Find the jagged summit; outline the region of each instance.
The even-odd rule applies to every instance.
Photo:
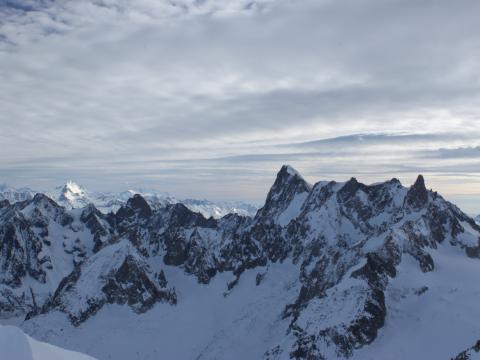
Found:
[[[69,208],[78,208],[86,206],[93,201],[90,195],[87,190],[73,181],[69,179],[63,186],[59,187],[59,194],[51,194],[51,197],[59,202],[63,205]]]
[[[138,211],[141,216],[146,217],[150,216],[152,212],[150,205],[147,202],[140,194],[136,194],[128,200],[126,206],[131,208],[135,211]]]
[[[423,175],[418,175],[418,176],[414,184],[410,188],[408,192],[406,200],[407,204],[417,209],[421,207],[428,202],[428,191],[425,185],[425,181]]]
[[[291,166],[289,165],[283,165],[280,170],[279,173],[287,173],[291,176],[295,176],[302,177],[298,171]]]
[[[42,203],[43,202],[53,203],[54,201],[46,195],[42,193],[36,193],[33,198],[33,203],[38,204]]]
[[[276,179],[267,196],[264,206],[257,213],[256,218],[284,225],[290,221],[294,213],[296,213],[312,188],[295,169],[288,165],[284,165],[277,174]]]
[[[71,200],[71,201],[79,197],[83,197],[87,195],[87,193],[86,189],[71,180],[68,180],[61,188],[60,198],[63,199]]]
[[[83,187],[72,180],[69,180],[64,184],[62,189],[66,192],[68,192],[79,195],[84,194],[86,191]]]

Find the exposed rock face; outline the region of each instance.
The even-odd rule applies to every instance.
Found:
[[[260,221],[265,224],[277,223],[286,224],[294,214],[305,198],[311,190],[311,185],[306,182],[296,170],[285,164],[278,173],[275,181],[267,196],[265,204],[258,212],[256,216],[257,221]],[[292,205],[297,207],[293,209],[288,209]],[[296,205],[291,203],[296,201]]]
[[[157,281],[140,255],[130,242],[124,240],[119,243],[105,248],[93,256],[81,266],[76,267],[71,274],[62,280],[51,301],[45,304],[42,311],[44,313],[54,309],[59,309],[67,314],[74,325],[78,325],[93,315],[106,303],[126,304],[139,313],[147,311],[158,301],[167,302],[171,304],[176,304],[176,295],[174,289],[167,288],[168,283],[163,273],[162,282]]]
[[[175,304],[176,296],[163,271],[153,275],[146,262],[176,266],[196,277],[199,283],[207,284],[220,272],[232,272],[234,280],[226,285],[226,290],[233,290],[245,270],[288,260],[298,266],[298,293],[293,301],[284,305],[283,317],[290,325],[283,341],[265,350],[265,359],[275,359],[282,354],[295,359],[328,359],[334,356],[349,357],[358,349],[374,341],[386,318],[385,291],[391,279],[397,275],[397,267],[405,257],[412,257],[423,272],[435,271],[435,264],[430,252],[443,242],[459,248],[472,258],[480,255],[480,227],[471,219],[436,193],[427,190],[422,176],[409,188],[404,188],[397,179],[374,185],[365,185],[353,178],[344,183],[318,182],[312,188],[292,167],[284,166],[279,172],[265,203],[253,219],[231,214],[220,219],[206,218],[180,204],[171,204],[153,210],[140,195],[135,195],[113,215],[103,215],[91,205],[83,209],[66,210],[40,195],[22,203],[12,204],[5,202],[0,203],[0,286],[0,310],[2,314],[31,311],[30,316],[55,310],[65,312],[75,326],[87,320],[106,304],[123,304],[138,312],[145,312],[158,302]],[[32,289],[24,287],[26,277],[32,277],[39,285]],[[256,279],[257,287],[262,287],[264,273],[259,273]]]
[[[408,205],[415,209],[419,209],[427,203],[428,199],[428,192],[426,188],[423,176],[419,175],[416,181],[410,188],[407,194],[406,201],[407,205]]]

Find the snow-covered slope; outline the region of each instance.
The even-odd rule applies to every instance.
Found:
[[[65,350],[46,343],[40,342],[24,334],[19,328],[12,326],[0,326],[0,358],[7,360],[96,360],[92,357],[75,352]]]
[[[139,193],[128,199],[115,214],[104,215],[92,205],[82,209],[67,210],[41,194],[20,203],[0,202],[0,237],[2,302],[0,314],[9,321],[17,321],[28,334],[57,345],[90,354],[100,359],[239,359],[284,360],[291,359],[326,360],[345,359],[422,359],[453,358],[480,340],[480,328],[475,319],[480,318],[480,307],[475,305],[480,292],[476,274],[480,271],[480,227],[454,205],[426,187],[421,175],[411,187],[405,187],[396,179],[367,186],[353,178],[343,183],[321,181],[311,186],[291,167],[283,166],[262,207],[253,219],[231,213],[219,219],[207,218],[179,203],[154,208]]]
[[[474,218],[474,219],[477,224],[480,224],[480,215],[479,215]]]
[[[52,190],[43,191],[26,188],[21,188],[17,189],[6,185],[0,185],[0,200],[7,200],[11,203],[32,199],[36,193],[44,193],[60,205],[64,206],[68,209],[81,208],[93,203],[97,209],[106,214],[110,212],[115,212],[131,198],[137,193],[147,200],[151,207],[156,209],[167,206],[169,204],[181,203],[194,212],[198,212],[207,218],[212,217],[217,219],[231,213],[235,213],[244,216],[254,216],[258,209],[256,206],[246,203],[238,201],[229,202],[225,201],[221,202],[213,202],[206,200],[188,199],[180,200],[166,193],[145,189],[129,190],[118,192],[98,192],[90,191],[73,181],[67,181],[64,185],[59,186]]]

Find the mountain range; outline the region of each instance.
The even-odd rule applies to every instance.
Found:
[[[180,202],[166,202],[155,206],[138,192],[130,197],[113,212],[104,213],[90,202],[84,207],[64,207],[49,196],[39,193],[30,198],[0,201],[0,316],[4,322],[14,323],[33,338],[102,359],[195,359],[324,360],[347,359],[474,359],[479,349],[480,286],[477,275],[480,270],[480,225],[435,191],[428,190],[421,174],[412,186],[405,187],[396,178],[369,186],[352,178],[345,182],[323,181],[311,185],[291,166],[282,166],[264,204],[253,217],[230,213],[220,218],[206,217]]]
[[[230,201],[212,202],[208,200],[188,199],[180,200],[169,194],[160,192],[154,190],[140,189],[133,190],[131,189],[119,192],[98,192],[90,191],[73,181],[67,181],[64,185],[58,186],[51,190],[34,190],[30,188],[23,187],[18,189],[7,185],[0,185],[0,200],[8,200],[10,203],[32,199],[36,193],[44,193],[59,204],[69,209],[85,207],[90,204],[94,204],[97,209],[104,213],[113,212],[117,211],[121,206],[126,204],[127,200],[136,194],[140,194],[149,204],[153,208],[158,208],[169,204],[182,203],[193,211],[198,212],[208,218],[210,217],[219,218],[230,213],[236,213],[245,216],[254,216],[259,207],[239,201]]]

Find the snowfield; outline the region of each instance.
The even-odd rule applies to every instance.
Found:
[[[99,359],[134,360],[155,360],[160,358],[181,360],[202,359],[234,360],[261,359],[266,348],[273,346],[287,331],[290,321],[282,318],[284,304],[293,301],[300,285],[298,281],[299,268],[289,262],[247,271],[233,290],[228,292],[226,286],[232,274],[221,274],[208,285],[199,286],[194,278],[173,267],[166,267],[166,277],[175,285],[179,299],[178,305],[157,304],[150,312],[139,315],[128,308],[116,305],[108,305],[91,320],[75,328],[63,313],[46,314],[22,323],[22,328],[34,337],[57,346],[87,353]],[[375,342],[357,351],[351,360],[451,359],[480,339],[480,307],[477,302],[480,297],[480,283],[478,279],[480,265],[478,259],[466,259],[463,253],[450,245],[443,245],[433,253],[438,269],[426,274],[421,271],[412,257],[405,257],[399,267],[398,275],[387,288],[387,319]],[[313,304],[302,316],[307,321],[318,322],[319,313],[322,327],[332,317],[336,323],[350,309],[356,309],[356,305],[341,302],[338,293],[334,301]],[[256,285],[256,274],[266,274],[260,285]],[[286,360],[291,358],[285,354],[277,359]],[[341,291],[342,283],[334,291]],[[327,359],[337,359],[334,354]]]
[[[397,277],[392,280],[387,290],[387,316],[384,327],[379,331],[379,335],[373,344],[358,351],[353,359],[363,360],[438,359],[451,360],[462,350],[471,347],[480,337],[480,327],[478,321],[480,317],[480,307],[477,302],[480,297],[480,283],[477,278],[480,268],[479,260],[466,258],[463,252],[445,243],[431,253],[437,267],[433,272],[425,273],[420,271],[411,257],[406,257],[400,265]]]
[[[70,351],[59,348],[46,343],[40,342],[26,335],[18,328],[14,326],[0,326],[0,351],[1,359],[10,360],[95,360],[93,357]]]
[[[179,304],[173,307],[166,304],[159,304],[147,313],[138,315],[128,308],[116,305],[108,305],[89,321],[75,328],[63,313],[57,313],[42,315],[22,324],[23,329],[36,338],[60,346],[78,351],[82,350],[98,359],[141,360],[173,359],[180,360],[203,359],[207,360],[220,359],[261,359],[265,350],[284,334],[288,327],[288,321],[281,318],[285,302],[293,301],[298,287],[298,266],[286,263],[248,271],[244,275],[237,286],[228,293],[227,284],[233,278],[232,274],[223,274],[214,278],[209,285],[199,285],[195,278],[174,267],[163,268],[170,283],[175,284]],[[260,285],[256,286],[256,277],[257,273],[267,273]]]

